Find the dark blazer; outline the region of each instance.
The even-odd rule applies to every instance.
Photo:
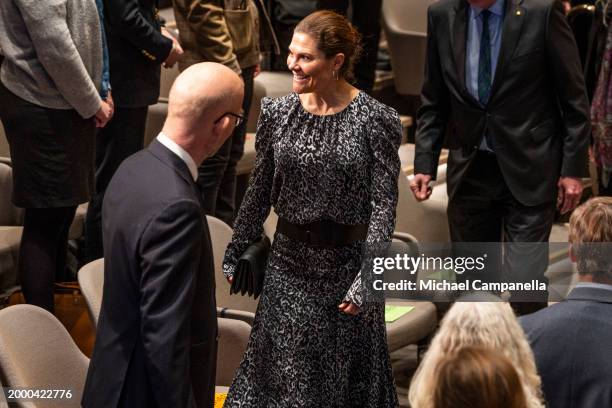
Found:
[[[104,20],[108,43],[109,55],[110,77],[114,102],[119,107],[133,108],[144,107],[157,103],[159,96],[161,64],[165,61],[172,48],[172,41],[161,34],[157,5],[157,0],[104,0],[104,6],[105,16]]]
[[[155,140],[149,147],[125,160],[113,178],[106,192],[103,206],[104,268],[104,291],[94,350],[89,369],[83,399],[83,407],[138,407],[147,408],[188,407],[213,408],[214,398],[217,329],[213,259],[208,228],[195,184],[186,165],[179,157]]]
[[[422,90],[422,105],[417,116],[415,172],[436,176],[438,159],[447,125],[451,127],[447,176],[449,195],[452,199],[487,130],[494,138],[494,147],[501,171],[508,186],[515,198],[525,205],[538,205],[555,199],[557,190],[556,184],[560,175],[580,177],[587,175],[587,151],[589,143],[589,109],[582,72],[574,38],[563,14],[561,2],[554,0],[507,0],[503,25],[501,49],[488,104],[484,107],[470,94],[466,86],[465,67],[469,4],[464,0],[442,0],[431,5],[428,11],[428,36],[425,80]]]
[[[533,350],[538,370],[542,380],[544,396],[550,408],[593,408],[612,407],[612,290],[578,287],[571,291],[566,300],[519,319]]]

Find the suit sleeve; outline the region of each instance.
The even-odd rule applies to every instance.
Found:
[[[124,40],[129,42],[142,51],[144,55],[148,55],[150,59],[160,64],[166,60],[172,49],[172,41],[161,34],[160,30],[156,26],[152,24],[142,15],[139,4],[137,0],[105,0],[105,9],[109,24],[112,28],[113,32],[118,33]]]
[[[417,120],[416,143],[414,164],[415,174],[419,173],[432,175],[434,179],[436,176],[439,157],[441,151],[450,108],[449,103],[449,93],[443,78],[434,21],[430,7],[428,11],[427,46],[424,81],[421,94],[421,106],[417,114]]]
[[[564,128],[563,157],[561,172],[561,176],[582,177],[588,176],[587,164],[590,139],[589,105],[579,55],[573,34],[565,18],[561,2],[555,2],[551,7],[548,17],[547,45],[549,64],[555,86],[562,115]]]
[[[188,0],[185,2],[189,9],[181,11],[185,14],[190,27],[195,34],[198,46],[198,51],[207,61],[220,63],[227,66],[239,75],[241,70],[236,56],[234,52],[233,45],[228,26],[224,16],[223,2],[214,1]]]
[[[182,200],[166,207],[150,222],[142,236],[140,245],[141,265],[142,272],[140,286],[141,333],[145,350],[147,369],[157,407],[179,407],[188,406],[188,401],[194,398],[190,378],[190,355],[191,309],[194,298],[197,270],[201,258],[202,236],[204,229],[201,209],[194,201]]]

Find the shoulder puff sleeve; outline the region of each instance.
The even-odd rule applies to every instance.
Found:
[[[368,254],[371,250],[391,241],[395,225],[396,209],[398,197],[397,182],[400,170],[400,162],[398,151],[402,136],[402,128],[399,116],[395,110],[386,107],[375,121],[369,132],[369,139],[372,155],[371,192],[371,204],[372,208],[366,240],[366,250],[364,259],[368,258]],[[361,272],[358,273],[344,300],[351,302],[361,307],[363,303],[362,291]]]
[[[274,101],[269,98],[262,98],[261,112],[256,131],[256,140],[255,144],[256,152],[255,167],[250,179],[249,184],[234,224],[234,230],[232,239],[226,251],[223,266],[223,272],[227,279],[233,276],[238,259],[250,244],[262,235],[263,225],[271,209],[271,194],[274,172],[273,129]]]

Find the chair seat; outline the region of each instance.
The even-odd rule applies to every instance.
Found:
[[[19,249],[23,228],[16,226],[0,226],[0,292],[16,285],[17,283],[17,265]]]
[[[388,346],[390,353],[408,345],[415,344],[419,341],[425,338],[434,331],[437,325],[437,314],[435,305],[430,302],[422,302],[403,300],[398,300],[388,299],[386,303],[390,305],[403,306],[411,306],[415,308],[408,313],[393,322],[386,324]]]

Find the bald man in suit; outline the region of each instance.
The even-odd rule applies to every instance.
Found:
[[[82,403],[84,407],[101,408],[119,407],[142,408],[189,407],[212,408],[214,403],[217,328],[213,258],[209,233],[196,182],[198,164],[215,152],[233,131],[243,98],[243,84],[239,77],[228,68],[214,62],[193,65],[178,77],[170,93],[168,117],[161,132],[148,148],[128,158],[120,167],[109,185],[103,204],[104,272],[105,278],[103,298],[94,350],[90,365]]]

